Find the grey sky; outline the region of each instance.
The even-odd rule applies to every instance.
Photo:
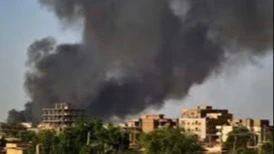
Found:
[[[40,8],[36,0],[29,0],[25,1],[19,0],[4,0],[0,2],[0,121],[3,121],[6,117],[6,112],[12,108],[21,109],[27,100],[23,87],[25,67],[26,55],[26,51],[28,46],[36,39],[40,39],[49,35],[58,38],[58,42],[74,42],[80,39],[80,35],[78,32],[74,31],[63,30],[59,23],[53,14],[49,13],[45,10]]]
[[[6,1],[0,1],[0,121],[5,120],[7,111],[12,108],[21,109],[27,100],[23,87],[24,76],[25,68],[24,64],[26,59],[26,51],[29,44],[35,39],[39,39],[43,37],[51,35],[57,38],[58,42],[74,42],[80,39],[80,34],[72,31],[64,31],[56,19],[53,14],[49,13],[45,10],[41,9],[35,0],[28,0],[23,2],[22,0],[12,0]],[[232,71],[224,72],[220,75],[210,78],[206,83],[192,88],[187,99],[178,101],[170,101],[161,111],[146,111],[149,112],[162,112],[173,117],[179,116],[181,108],[190,107],[194,107],[205,104],[212,105],[217,108],[227,108],[237,116],[244,117],[253,117],[273,119],[273,55],[272,53],[258,60],[263,66],[247,64],[242,67]]]
[[[170,101],[160,112],[168,113],[170,116],[175,117],[179,115],[181,108],[194,108],[198,105],[211,105],[217,108],[226,108],[230,110],[230,112],[234,113],[236,117],[245,118],[253,117],[256,118],[263,118],[270,119],[273,123],[273,53],[271,53],[262,58],[258,59],[259,65],[248,63],[236,69],[228,69],[223,72],[219,75],[214,76],[208,79],[209,80],[202,85],[199,85],[192,88],[190,92],[189,97],[183,100],[177,101]]]

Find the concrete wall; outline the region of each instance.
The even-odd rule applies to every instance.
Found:
[[[24,154],[24,148],[20,147],[19,146],[17,143],[7,143],[6,146],[5,150],[6,148],[6,154]]]
[[[13,149],[8,149],[6,150],[6,154],[24,154],[24,150],[16,148],[11,148]]]
[[[207,130],[206,118],[180,118],[179,121],[179,126],[185,129],[185,131],[196,135],[202,140],[204,140],[206,138]]]

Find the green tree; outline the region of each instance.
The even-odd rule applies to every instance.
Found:
[[[38,133],[38,143],[40,144],[41,148],[41,152],[43,153],[52,154],[56,154],[54,153],[58,154],[54,151],[52,151],[54,143],[56,143],[56,132],[52,130],[45,130]]]
[[[141,135],[141,145],[145,148],[147,153],[150,154],[182,154],[195,153],[204,151],[204,150],[196,141],[195,137],[191,135],[186,134],[183,130],[177,128],[175,129],[171,128],[173,129],[158,129],[149,133]]]
[[[50,154],[98,154],[96,153],[104,154],[108,154],[115,153],[121,149],[121,147],[127,148],[129,143],[127,136],[122,133],[122,129],[113,125],[109,124],[104,126],[102,121],[98,119],[94,119],[87,123],[80,121],[76,122],[73,127],[67,128],[61,133],[57,135],[54,131],[49,131],[49,130],[38,133],[36,137],[33,137],[32,144],[27,154],[35,154],[35,145],[39,144],[43,153]],[[27,140],[30,138],[27,134],[26,139]]]
[[[264,143],[263,144],[261,148],[262,148],[262,152],[260,153],[265,154],[272,154],[274,152],[273,149],[273,131],[269,131],[267,137],[267,141]]]
[[[256,154],[259,152],[255,149],[251,149],[247,147],[248,144],[252,142],[254,143],[257,141],[254,141],[254,136],[247,128],[243,127],[239,127],[237,128],[236,128],[228,134],[228,137],[226,141],[223,146],[223,149],[227,150],[229,153],[246,154]]]
[[[51,130],[44,130],[42,131],[41,131],[36,135],[29,132],[29,134],[24,137],[24,141],[30,143],[31,143],[30,146],[27,151],[27,154],[35,154],[37,144],[38,145],[39,145],[41,153],[50,154],[61,154],[58,152],[60,152],[58,148],[57,147],[59,143],[59,139],[55,131]],[[31,141],[28,140],[31,139]]]
[[[85,151],[81,153],[92,153],[90,154],[97,153],[105,153],[103,154],[115,153],[119,151],[120,150],[127,149],[129,144],[128,136],[124,133],[120,127],[117,127],[111,124],[105,125],[104,126],[101,120],[95,119],[88,125],[89,129],[90,137],[90,143],[87,145],[83,147],[82,151]]]
[[[37,134],[35,132],[31,131],[26,131],[21,134],[21,138],[22,142],[27,143],[32,142],[30,141],[36,140],[37,136]]]

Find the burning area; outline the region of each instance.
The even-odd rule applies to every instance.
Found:
[[[57,102],[68,102],[77,107],[85,108],[90,116],[95,116],[108,120],[114,116],[122,119],[129,115],[137,114],[148,108],[161,108],[167,99],[182,99],[187,95],[190,88],[196,84],[201,84],[213,73],[220,70],[223,63],[230,55],[241,54],[248,56],[256,56],[265,54],[268,49],[273,49],[273,0],[204,0],[200,1],[186,0],[39,0],[42,6],[55,13],[65,27],[80,21],[84,23],[82,41],[77,44],[58,44],[54,38],[48,37],[35,41],[29,46],[25,87],[31,101],[25,106],[25,110],[21,111],[11,110],[7,121],[30,121],[37,122],[40,118],[41,109]]]

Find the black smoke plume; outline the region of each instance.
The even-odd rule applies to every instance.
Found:
[[[187,95],[191,86],[202,83],[212,73],[219,70],[224,61],[232,54],[261,55],[265,53],[267,49],[273,49],[273,0],[268,0],[40,0],[41,5],[54,12],[66,27],[76,22],[84,22],[82,41],[78,44],[65,44],[57,45],[56,41],[50,37],[35,41],[28,49],[28,60],[27,65],[29,69],[26,75],[25,87],[31,99],[31,114],[35,119],[39,119],[40,112],[42,107],[47,107],[56,102],[68,102],[78,107],[87,109],[90,116],[96,116],[106,119],[116,116],[123,119],[128,115],[136,114],[149,107],[160,108],[167,99],[180,99]],[[10,112],[10,117],[15,116],[14,112]],[[33,118],[27,119],[23,120],[33,120]]]

